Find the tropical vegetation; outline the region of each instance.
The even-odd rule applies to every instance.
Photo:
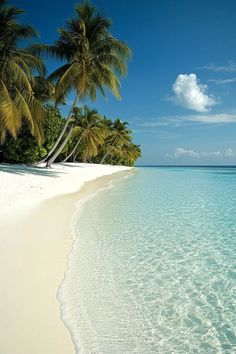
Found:
[[[31,26],[21,24],[17,19],[23,11],[8,4],[7,0],[1,0],[0,5],[0,160],[9,162],[34,163],[45,162],[49,168],[54,161],[78,161],[117,164],[133,165],[141,154],[140,146],[133,143],[131,131],[128,127],[128,123],[118,119],[112,120],[100,114],[96,110],[82,104],[84,99],[95,101],[98,91],[105,97],[109,90],[116,98],[120,99],[120,78],[127,73],[127,63],[131,56],[131,52],[127,44],[111,35],[111,21],[103,16],[87,0],[75,7],[75,16],[67,21],[64,27],[58,29],[59,37],[52,45],[36,44],[27,47],[25,41],[37,36],[36,30]],[[48,75],[43,60],[45,56],[55,57],[61,61],[61,65]],[[74,95],[73,103],[68,108],[68,116],[63,118],[59,108],[71,100],[71,95]]]

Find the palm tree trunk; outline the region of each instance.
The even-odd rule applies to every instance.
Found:
[[[65,162],[73,155],[80,143],[82,138],[82,135],[77,142],[75,146],[71,152],[63,161],[64,162]]]
[[[73,162],[76,162],[77,158],[79,154],[80,153],[74,153],[73,160]]]
[[[51,166],[56,159],[62,151],[65,146],[67,143],[72,134],[74,128],[73,124],[70,128],[70,129],[66,137],[60,146],[50,159],[47,162],[46,168],[47,167],[51,167]]]
[[[75,99],[72,105],[65,123],[62,130],[57,139],[45,158],[39,162],[37,163],[39,164],[44,162],[48,160],[48,159],[52,154],[55,150],[59,144],[63,136],[66,131],[68,126],[71,121],[71,117],[73,110],[76,105],[78,100],[78,96],[76,95]]]
[[[120,163],[120,158],[116,158],[115,160],[114,158],[114,164],[116,165]]]
[[[113,142],[113,143],[110,148],[107,152],[102,159],[100,163],[103,164],[107,157],[111,152],[115,144],[116,140],[116,137],[114,141]]]
[[[110,153],[113,147],[111,147],[104,156],[101,161],[100,164],[103,164],[107,157]]]

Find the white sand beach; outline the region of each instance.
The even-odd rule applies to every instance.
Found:
[[[60,305],[57,299],[57,291],[66,269],[67,257],[70,251],[72,244],[69,231],[69,225],[75,202],[79,198],[77,193],[86,182],[91,181],[103,176],[126,170],[128,167],[88,164],[66,164],[56,164],[51,169],[2,164],[0,168],[0,243],[0,281],[1,285],[0,300],[0,311],[1,315],[0,328],[0,353],[9,354],[67,354],[76,353],[68,330],[60,319]]]

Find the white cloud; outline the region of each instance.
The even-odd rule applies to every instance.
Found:
[[[175,158],[188,157],[198,159],[202,157],[204,158],[205,157],[234,157],[236,156],[236,152],[235,152],[230,148],[228,148],[224,151],[223,152],[219,151],[212,151],[208,152],[202,151],[203,152],[196,151],[189,149],[180,148],[176,148],[174,155]],[[169,157],[172,155],[168,154],[168,158]]]
[[[236,155],[235,151],[234,153],[233,150],[231,148],[227,148],[229,149],[226,149],[225,154],[226,157],[232,157]]]
[[[174,100],[178,104],[188,109],[194,110],[198,112],[206,112],[210,110],[212,106],[217,103],[214,97],[206,94],[207,89],[207,85],[200,84],[198,80],[196,75],[192,73],[193,74],[179,74],[173,86],[173,90],[175,94]]]
[[[176,117],[177,120],[184,121],[203,123],[211,124],[212,123],[235,123],[236,121],[236,114],[234,113],[220,113],[218,114],[199,114],[182,116]]]
[[[236,72],[236,63],[232,61],[230,61],[226,64],[228,65],[223,65],[221,66],[217,65],[214,63],[209,64],[198,68],[198,69],[202,69],[211,71],[216,72],[230,72],[228,73]]]
[[[168,124],[168,122],[160,121],[149,121],[145,122],[136,124],[139,126],[146,127],[152,127],[167,126]]]
[[[212,113],[204,114],[195,114],[179,115],[161,116],[154,118],[140,118],[138,123],[135,123],[135,125],[140,131],[140,127],[145,128],[150,128],[154,130],[159,130],[165,128],[169,126],[174,126],[176,127],[191,123],[196,124],[225,124],[236,123],[236,113],[230,112],[232,113],[224,113],[210,114]],[[144,131],[146,130],[141,130]]]
[[[199,158],[200,156],[200,154],[199,153],[194,151],[195,150],[188,150],[181,148],[177,148],[174,154],[175,157],[178,158],[183,156],[187,156],[195,158]]]
[[[236,82],[236,77],[232,78],[226,79],[210,79],[209,82],[212,82],[218,85],[223,85],[227,84],[234,83]]]
[[[215,156],[215,157],[222,156],[222,153],[219,151],[214,151],[212,152],[202,152],[201,151],[200,156],[206,157],[210,157]]]
[[[162,117],[158,118],[160,119],[164,122],[168,122],[168,125],[173,125],[178,126],[184,123],[184,122],[188,123],[211,124],[221,124],[232,123],[236,123],[236,113],[220,113],[216,114],[200,114],[182,115],[170,116]],[[153,127],[157,126],[154,122],[150,122],[151,126]],[[146,122],[147,127],[148,126],[149,122]]]

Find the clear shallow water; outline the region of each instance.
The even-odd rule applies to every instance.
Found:
[[[78,352],[85,353],[119,354],[123,353],[156,354],[181,353],[236,353],[236,265],[235,261],[236,249],[236,169],[226,168],[140,168],[128,178],[115,182],[115,187],[104,190],[86,204],[80,217],[75,224],[75,239],[69,262],[69,269],[60,290],[63,318],[70,330]]]

